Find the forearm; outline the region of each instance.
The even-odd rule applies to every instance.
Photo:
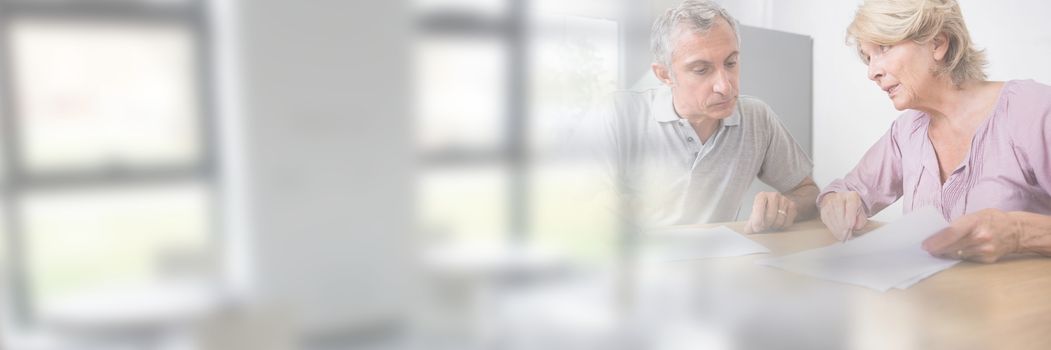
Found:
[[[797,221],[809,220],[815,217],[817,212],[816,201],[816,197],[820,191],[816,184],[811,181],[808,181],[783,194],[795,203],[797,210]]]
[[[1028,212],[1012,212],[1011,214],[1015,216],[1020,227],[1020,235],[1018,241],[1018,252],[1023,253],[1035,253],[1046,256],[1051,256],[1051,216],[1047,216]]]

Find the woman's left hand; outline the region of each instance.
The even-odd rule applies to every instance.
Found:
[[[993,263],[1005,255],[1019,251],[1019,243],[1022,232],[1022,223],[1018,217],[998,209],[986,209],[981,211],[965,215],[953,220],[947,228],[931,236],[923,242],[922,247],[932,255],[944,258],[969,260],[987,263]]]

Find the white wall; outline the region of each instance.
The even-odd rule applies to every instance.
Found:
[[[240,78],[245,176],[250,249],[251,289],[259,300],[288,308],[299,330],[310,333],[336,332],[355,327],[375,327],[372,323],[398,319],[406,313],[412,241],[409,234],[414,215],[412,205],[411,119],[407,59],[408,25],[403,2],[250,0],[239,2]]]

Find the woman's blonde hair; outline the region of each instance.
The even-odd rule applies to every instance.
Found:
[[[987,63],[984,52],[975,48],[965,24],[957,0],[867,0],[858,8],[854,19],[847,30],[847,44],[856,46],[863,61],[867,61],[860,51],[860,42],[869,42],[879,45],[892,45],[908,39],[921,44],[928,43],[941,33],[945,34],[948,39],[948,49],[937,73],[949,73],[954,84],[958,87],[969,81],[981,81],[987,78],[984,69]]]

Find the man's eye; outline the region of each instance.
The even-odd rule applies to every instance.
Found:
[[[726,67],[731,68],[736,67],[737,63],[736,61],[726,62]]]
[[[706,74],[708,71],[708,69],[696,69],[692,71],[695,72],[693,73],[700,75]]]

